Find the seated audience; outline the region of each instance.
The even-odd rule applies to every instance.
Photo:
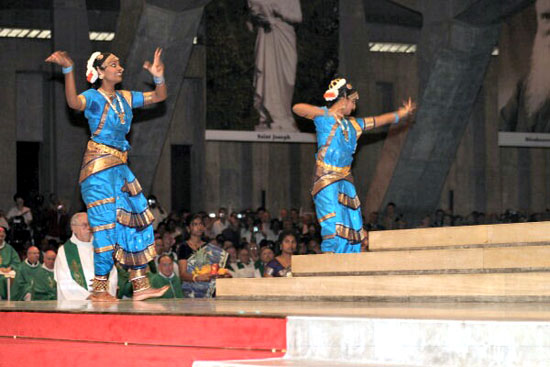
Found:
[[[232,264],[231,275],[235,278],[258,278],[262,276],[259,270],[255,266],[254,261],[251,259],[248,248],[241,248],[238,253],[238,259],[236,263]]]
[[[158,273],[150,275],[150,283],[153,288],[161,288],[166,285],[170,287],[166,293],[160,298],[183,298],[180,278],[176,275],[174,267],[174,262],[171,256],[165,254],[160,256],[158,260]]]
[[[7,233],[6,228],[0,226],[0,299],[7,299],[8,293],[8,280],[11,276],[12,272],[16,272],[18,268],[21,263],[19,256],[13,247],[11,246],[5,241]]]
[[[54,300],[57,298],[56,289],[56,284],[53,273],[56,254],[54,250],[47,250],[44,255],[44,264],[39,263],[40,252],[38,248],[34,246],[30,246],[27,251],[27,256],[20,266],[11,289],[12,296],[11,299],[21,301],[50,300]]]
[[[179,246],[178,253],[178,261],[180,278],[182,283],[182,289],[184,297],[191,298],[209,298],[215,296],[215,279],[219,276],[212,271],[213,265],[214,267],[224,268],[228,257],[227,252],[217,246],[208,243],[202,240],[205,228],[202,215],[195,214],[191,217],[188,228],[190,234],[190,238]]]
[[[27,250],[26,259],[20,264],[15,278],[11,288],[11,299],[15,301],[30,301],[32,296],[32,290],[37,271],[40,269],[40,261],[39,263],[40,252],[38,248],[34,246],[30,246]]]
[[[265,268],[264,275],[266,277],[280,277],[291,276],[291,264],[292,254],[296,251],[297,243],[296,236],[293,231],[288,231],[281,234],[281,242],[280,246],[281,250],[281,254],[267,264]]]
[[[256,261],[255,266],[260,272],[260,273],[263,277],[265,273],[265,269],[268,263],[274,259],[274,253],[272,249],[268,246],[261,247],[259,260]]]
[[[27,226],[31,224],[32,220],[32,214],[31,209],[25,206],[23,196],[17,193],[13,196],[14,203],[15,201],[15,206],[8,211],[7,216],[8,221],[20,216],[23,217],[24,221]]]

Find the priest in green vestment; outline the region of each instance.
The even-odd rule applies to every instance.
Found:
[[[64,245],[59,248],[54,268],[57,285],[57,297],[58,301],[86,300],[90,296],[91,287],[90,286],[94,276],[94,250],[92,242],[92,233],[88,221],[87,213],[81,212],[73,215],[70,222],[71,226],[72,236]],[[113,266],[109,278],[109,287],[108,292],[112,295],[116,294],[118,276],[116,270]]]
[[[18,301],[31,301],[35,282],[41,265],[39,261],[40,251],[36,246],[30,246],[27,250],[27,258],[20,264],[11,288],[11,300]]]
[[[7,288],[8,280],[7,276],[13,271],[17,271],[18,268],[21,262],[19,256],[13,247],[8,244],[5,240],[6,236],[6,230],[4,227],[0,227],[0,299],[7,299]]]
[[[158,273],[150,275],[150,283],[153,288],[159,288],[167,285],[170,287],[168,290],[161,298],[183,298],[180,278],[175,274],[174,269],[174,263],[170,255],[162,255],[158,261]]]
[[[57,288],[54,276],[54,265],[56,257],[56,253],[52,250],[47,250],[44,255],[44,261],[37,272],[37,275],[35,279],[31,300],[57,300]]]

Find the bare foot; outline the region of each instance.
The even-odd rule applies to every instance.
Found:
[[[99,293],[92,293],[89,297],[89,299],[93,302],[107,302],[116,303],[120,301],[118,299],[107,292],[101,292]]]
[[[160,288],[148,288],[144,290],[138,292],[134,292],[133,295],[132,299],[135,301],[140,301],[145,300],[151,298],[157,298],[163,296],[169,288],[170,287],[167,285]]]

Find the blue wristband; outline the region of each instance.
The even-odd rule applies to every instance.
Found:
[[[154,82],[156,85],[160,85],[165,83],[165,80],[163,76],[159,77],[154,76],[153,78]]]
[[[394,112],[396,118],[394,122],[394,124],[397,124],[399,121],[400,120],[398,112]]]
[[[63,74],[66,74],[70,73],[73,69],[73,65],[72,65],[68,67],[63,67],[62,70]]]

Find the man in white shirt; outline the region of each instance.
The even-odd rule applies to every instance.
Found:
[[[16,193],[13,198],[16,205],[9,210],[6,216],[8,220],[18,216],[22,216],[27,226],[30,225],[33,219],[32,216],[31,209],[25,206],[24,205],[24,200],[22,196]]]
[[[227,220],[227,210],[223,207],[219,209],[218,214],[218,218],[213,224],[212,228],[213,236],[215,237],[223,232],[223,230],[227,228],[229,226],[229,222]]]
[[[55,279],[57,283],[57,298],[59,301],[72,300],[86,300],[91,294],[91,284],[94,277],[94,250],[92,242],[92,233],[89,226],[87,214],[83,212],[74,215],[71,219],[71,223],[72,236],[64,245],[59,248],[54,267],[55,271]],[[118,280],[116,268],[114,266],[109,277],[109,292],[112,296],[116,296],[117,282]]]

